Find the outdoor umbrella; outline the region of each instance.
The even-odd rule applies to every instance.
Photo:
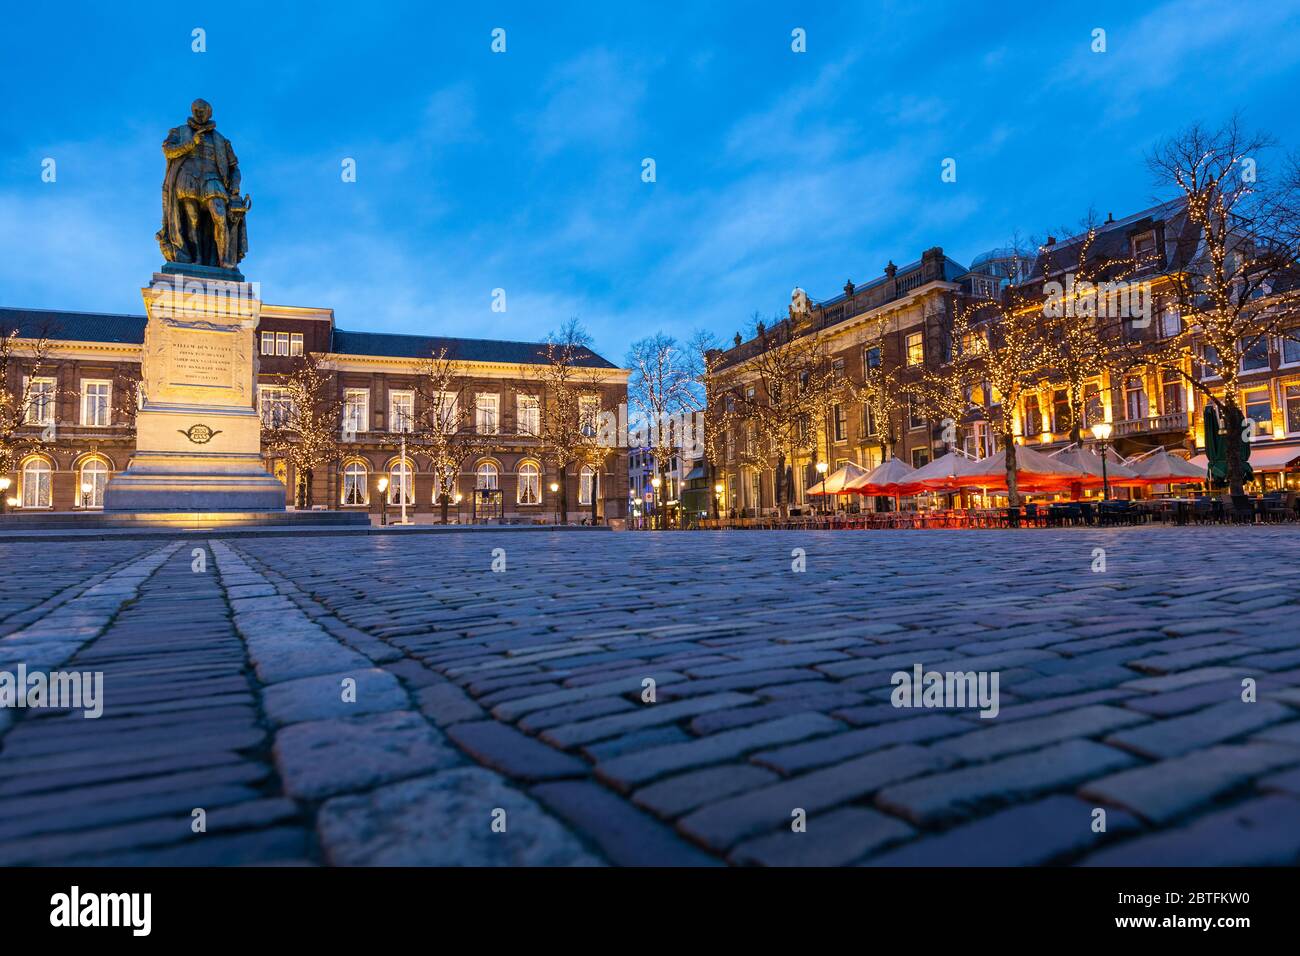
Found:
[[[1137,481],[1144,484],[1162,484],[1196,482],[1206,481],[1206,469],[1160,448],[1138,460],[1128,461],[1128,467],[1136,473]]]
[[[826,496],[853,493],[845,487],[848,482],[863,478],[868,474],[867,470],[851,462],[825,477],[824,482],[820,479],[807,489],[808,494],[819,495],[826,494]]]
[[[980,464],[959,451],[952,451],[919,468],[907,477],[906,490],[947,491],[974,484],[967,480],[968,476],[980,473]]]
[[[1039,491],[1056,490],[1075,481],[1082,481],[1085,476],[1079,469],[1050,457],[1028,446],[1018,444],[1016,451],[1017,488],[1022,491]],[[966,477],[965,482],[970,485],[1000,489],[1006,489],[1006,450],[1004,449],[975,463],[975,474]]]
[[[1138,481],[1136,472],[1130,467],[1111,449],[1107,447],[1105,472],[1103,476],[1102,457],[1077,445],[1072,445],[1049,456],[1054,460],[1078,469],[1082,476],[1078,481],[1080,485],[1092,487],[1102,485],[1106,479],[1112,484],[1123,485],[1143,483]]]
[[[910,476],[916,471],[895,457],[891,457],[868,474],[854,481],[848,482],[843,489],[845,493],[855,493],[867,495],[888,495],[894,497],[896,508],[898,495],[910,484]]]

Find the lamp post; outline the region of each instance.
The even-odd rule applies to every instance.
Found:
[[[389,480],[387,476],[381,476],[378,480],[377,484],[379,493],[378,498],[378,502],[381,512],[381,525],[386,525],[387,511],[387,503],[385,499],[386,493],[389,486]]]
[[[720,518],[720,514],[723,496],[725,492],[725,486],[721,481],[714,484],[714,518]]]
[[[549,489],[554,497],[556,505],[556,522],[557,526],[562,523],[560,512],[560,504],[558,495],[559,485],[557,482],[553,481],[549,484]]]
[[[1112,433],[1112,425],[1108,422],[1101,422],[1092,426],[1093,435],[1097,438],[1101,451],[1103,486],[1103,500],[1109,500],[1109,489],[1106,454],[1108,441]]]
[[[826,509],[826,476],[829,469],[828,463],[824,461],[818,461],[815,466],[817,471],[821,475],[822,493],[822,501],[823,509]]]
[[[82,495],[82,503],[83,509],[89,509],[91,496],[93,488],[92,484],[88,481],[82,481],[80,488]]]
[[[400,523],[404,525],[408,524],[407,513],[407,481],[409,476],[412,487],[414,483],[413,474],[410,470],[411,466],[406,457],[406,444],[405,435],[403,434],[400,445],[400,456],[403,468],[402,473],[402,481],[400,489],[401,517]]]
[[[7,476],[0,476],[0,514],[4,513],[6,504],[13,504],[15,499],[10,499],[7,493],[13,481]]]
[[[651,479],[651,483],[654,493],[654,515],[653,526],[661,526],[659,493],[662,483],[662,479],[657,475]]]

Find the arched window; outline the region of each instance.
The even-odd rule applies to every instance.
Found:
[[[479,464],[476,474],[476,488],[480,490],[496,490],[499,486],[499,470],[495,462],[485,461]]]
[[[22,508],[47,508],[51,506],[52,499],[51,492],[52,468],[46,460],[39,458],[32,458],[23,465],[21,494]]]
[[[518,479],[517,502],[522,505],[536,505],[541,503],[540,490],[540,471],[536,463],[526,462],[519,466]]]
[[[360,461],[354,460],[346,463],[343,474],[342,499],[342,505],[365,505],[368,497],[368,472],[366,466]]]
[[[404,501],[408,506],[414,504],[413,489],[413,472],[409,460],[399,460],[394,462],[390,470],[390,480],[388,492],[388,504],[400,506]]]
[[[457,488],[456,476],[446,477],[441,469],[435,466],[432,502],[436,505],[441,505],[444,492],[448,496],[448,504],[456,504]]]
[[[99,459],[89,459],[82,464],[78,491],[77,503],[80,507],[91,508],[104,508],[104,493],[108,479],[109,469],[106,463]]]
[[[580,472],[579,479],[579,505],[589,505],[592,503],[595,481],[595,471],[589,466],[583,466]]]

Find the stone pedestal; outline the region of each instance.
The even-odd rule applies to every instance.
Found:
[[[284,511],[285,487],[263,468],[260,450],[260,420],[256,405],[257,355],[254,338],[261,307],[257,286],[231,271],[227,279],[196,268],[186,273],[157,273],[142,292],[148,316],[142,360],[141,402],[136,416],[137,446],[126,470],[111,477],[105,493],[105,511],[148,511],[223,512]]]

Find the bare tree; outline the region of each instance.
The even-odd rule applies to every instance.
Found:
[[[591,338],[578,319],[572,318],[550,335],[539,348],[541,363],[530,372],[542,389],[539,431],[545,450],[557,467],[559,490],[559,511],[562,518],[568,514],[567,481],[570,468],[586,462],[597,439],[597,422],[583,411],[593,393],[592,377],[586,361],[591,357]]]
[[[1158,186],[1175,187],[1181,195],[1191,227],[1177,239],[1170,277],[1180,313],[1190,321],[1181,336],[1182,352],[1200,342],[1199,373],[1170,353],[1161,365],[1183,376],[1219,413],[1226,440],[1226,480],[1233,494],[1243,493],[1244,473],[1241,437],[1253,428],[1242,409],[1240,378],[1244,360],[1276,335],[1293,335],[1300,322],[1300,270],[1296,269],[1300,246],[1300,176],[1292,169],[1268,179],[1262,158],[1274,144],[1268,136],[1243,130],[1235,117],[1215,130],[1194,124],[1157,146],[1147,159]]]
[[[678,433],[675,425],[684,413],[692,412],[698,403],[689,352],[678,345],[676,339],[661,332],[638,340],[631,345],[625,361],[633,371],[628,384],[628,396],[639,427],[645,431],[662,487],[667,485],[667,466],[678,449],[682,447],[682,435]]]
[[[340,453],[340,426],[342,402],[338,395],[333,372],[322,364],[316,356],[308,354],[297,359],[290,371],[279,376],[276,386],[284,391],[264,413],[262,428],[262,446],[265,451],[283,459],[294,467],[296,489],[295,500],[308,509],[313,505],[313,474],[316,469],[337,459]]]
[[[414,425],[413,441],[430,463],[441,513],[441,524],[448,524],[449,510],[457,480],[468,460],[492,448],[492,437],[479,434],[474,427],[476,401],[460,369],[444,346],[422,362],[416,389],[420,397],[424,413],[417,415]]]
[[[26,454],[53,440],[52,426],[43,423],[47,411],[52,422],[58,393],[57,387],[51,383],[55,367],[50,363],[51,347],[50,337],[42,331],[35,339],[25,339],[17,328],[0,331],[0,473],[12,471]]]

